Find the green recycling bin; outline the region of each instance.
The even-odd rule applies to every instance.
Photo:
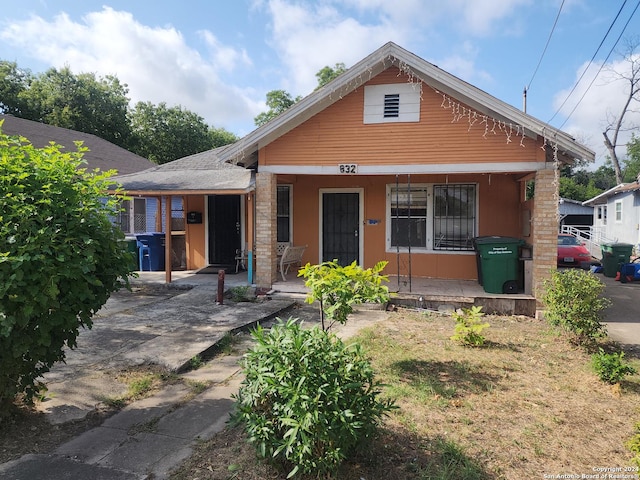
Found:
[[[633,244],[621,243],[616,243],[614,244],[603,244],[601,248],[602,254],[602,260],[603,272],[606,277],[616,277],[620,264],[629,263],[633,248]]]
[[[510,237],[489,236],[475,238],[474,243],[477,256],[478,278],[486,293],[495,293],[499,294],[506,293],[512,294],[518,292],[518,283],[520,267],[519,248],[525,244],[523,240]]]

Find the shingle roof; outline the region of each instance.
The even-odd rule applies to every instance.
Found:
[[[88,169],[99,169],[104,171],[114,169],[121,175],[137,172],[153,167],[155,163],[94,135],[80,132],[29,120],[19,118],[9,115],[0,114],[0,121],[5,121],[0,128],[6,135],[19,135],[25,137],[36,147],[41,148],[48,145],[52,141],[64,147],[66,151],[76,151],[75,141],[82,141],[89,151],[84,154]]]
[[[253,189],[255,183],[253,171],[244,168],[226,163],[220,159],[219,154],[229,147],[225,146],[189,156],[137,173],[118,177],[117,180],[127,193],[148,195],[155,194],[185,194],[192,193],[205,194],[228,193],[245,193]]]

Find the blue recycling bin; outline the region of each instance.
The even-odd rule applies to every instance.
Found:
[[[165,267],[165,234],[162,232],[153,232],[136,235],[139,257],[139,267],[140,271],[164,271]]]

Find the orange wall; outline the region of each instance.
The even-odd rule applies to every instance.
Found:
[[[197,211],[202,213],[202,224],[186,224],[186,239],[187,261],[187,269],[191,270],[201,268],[207,265],[206,261],[205,232],[206,223],[205,202],[205,197],[201,195],[190,195],[185,197],[185,212]]]
[[[358,176],[354,177],[288,175],[279,177],[279,182],[293,185],[293,242],[297,245],[308,245],[303,258],[303,262],[317,263],[320,259],[319,244],[320,220],[319,216],[320,188],[363,188],[364,204],[363,232],[364,238],[364,268],[370,267],[380,260],[389,260],[386,272],[390,274],[397,273],[398,256],[395,251],[386,252],[386,186],[396,182],[395,176]],[[479,191],[478,236],[495,235],[519,237],[521,232],[520,195],[519,183],[515,177],[507,174],[466,175],[411,175],[411,183],[477,183]],[[458,252],[448,253],[418,253],[414,251],[411,257],[411,267],[412,275],[425,277],[471,279],[477,279],[475,254]],[[400,256],[400,269],[402,276],[408,273],[409,255],[403,252]],[[381,221],[375,225],[368,225],[366,219],[375,219]],[[406,184],[407,176],[402,174],[399,178],[400,185]]]
[[[452,111],[442,107],[443,97],[426,84],[422,94],[420,122],[404,123],[363,124],[364,87],[359,88],[308,120],[303,124],[261,149],[259,156],[259,165],[335,165],[339,163],[354,163],[366,165],[381,164],[519,162],[544,161],[544,153],[537,142],[529,138],[524,139],[524,149],[514,129],[509,144],[505,133],[496,126],[496,133],[485,133],[485,127],[479,117],[472,127],[467,116],[453,123]],[[407,83],[404,75],[398,76],[398,70],[394,66],[366,84]],[[489,130],[493,129],[493,122],[489,120]]]
[[[423,87],[419,123],[363,124],[364,87],[359,88],[288,133],[259,150],[259,166],[288,165],[320,166],[353,163],[360,165],[464,164],[503,163],[507,173],[511,164],[522,162],[544,162],[545,154],[539,141],[516,136],[516,131],[512,129],[509,143],[506,133],[511,127],[496,127],[493,134],[494,120],[489,120],[486,128],[480,115],[472,126],[468,116],[453,121],[452,111],[443,107],[443,96],[427,85]],[[363,241],[364,245],[364,268],[370,267],[380,260],[388,260],[387,274],[396,274],[399,262],[401,275],[408,275],[409,255],[386,250],[386,185],[395,184],[396,176],[278,175],[278,182],[293,184],[293,242],[297,245],[309,245],[302,261],[314,263],[319,262],[319,188],[362,188],[364,193]],[[411,175],[411,183],[476,183],[479,189],[478,222],[480,236],[491,235],[521,237],[522,229],[521,179],[525,174],[486,174]],[[414,276],[441,278],[477,279],[475,252],[419,253],[414,251],[411,256],[411,271]],[[372,84],[406,83],[407,78],[392,67],[367,83]],[[401,175],[398,182],[406,185],[407,175]],[[377,225],[368,225],[367,219],[380,220]]]

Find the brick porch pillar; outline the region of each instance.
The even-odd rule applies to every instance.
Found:
[[[544,293],[543,281],[551,277],[551,272],[557,268],[557,251],[558,217],[558,186],[555,182],[556,177],[554,164],[548,163],[547,169],[538,171],[535,177],[535,191],[533,209],[533,294],[537,300],[537,309],[542,308],[541,298]]]
[[[256,257],[256,272],[255,283],[258,288],[270,289],[277,276],[276,264],[277,260],[275,248],[277,240],[277,186],[276,175],[259,171],[256,175],[256,243],[255,247]]]

